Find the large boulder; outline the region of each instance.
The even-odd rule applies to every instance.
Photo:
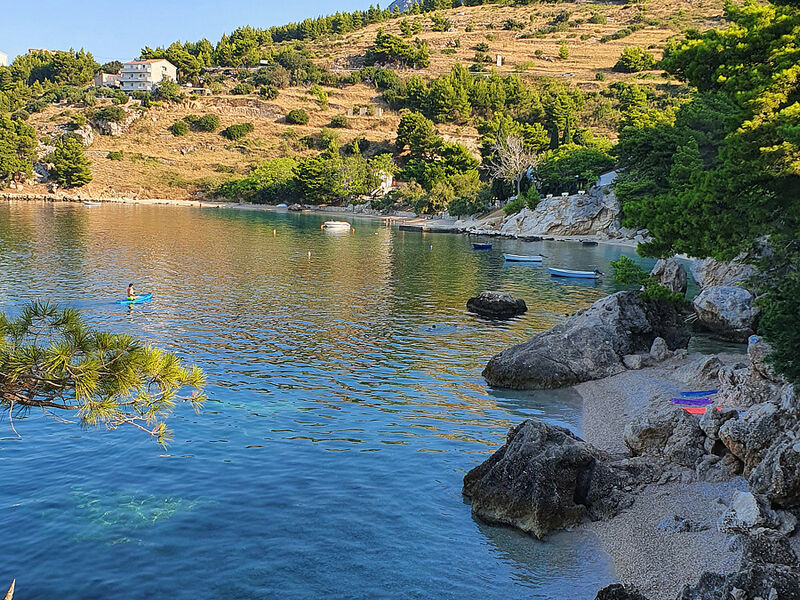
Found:
[[[503,351],[490,360],[482,374],[492,386],[517,389],[554,388],[614,375],[624,371],[623,358],[627,355],[649,352],[656,337],[662,337],[670,349],[686,347],[689,338],[677,309],[672,304],[644,299],[635,291],[617,293],[602,299],[549,330],[536,335],[525,342]]]
[[[651,276],[656,278],[658,283],[670,290],[673,293],[685,294],[687,287],[687,276],[686,271],[683,266],[674,259],[658,260],[651,272]]]
[[[615,583],[605,587],[599,590],[596,596],[595,600],[647,600],[647,598],[643,595],[633,586],[619,583]]]
[[[757,493],[765,494],[774,505],[784,508],[795,508],[800,506],[800,423],[795,423],[794,427],[785,430],[779,438],[775,440],[769,448],[761,461],[751,472],[748,480],[752,489]]]
[[[752,265],[737,260],[727,263],[718,261],[712,258],[701,259],[703,260],[694,259],[691,264],[690,269],[693,277],[701,288],[713,286],[728,286],[744,282],[758,273],[757,269]]]
[[[528,310],[525,301],[514,297],[510,293],[502,292],[490,291],[481,293],[476,297],[471,298],[466,302],[467,310],[485,317],[496,319],[504,319],[513,317],[524,313]]]
[[[704,446],[705,436],[699,425],[698,419],[681,410],[677,410],[670,406],[650,411],[639,417],[628,422],[624,432],[624,442],[634,455],[647,455],[659,457],[671,463],[690,468],[694,468],[696,464],[706,453]]]
[[[526,420],[509,431],[506,443],[487,460],[467,473],[464,479],[463,492],[472,502],[472,511],[475,516],[489,523],[510,525],[541,538],[556,530],[576,525],[587,515],[609,516],[625,502],[621,488],[630,485],[631,477],[641,475],[642,469],[627,462],[618,468],[608,463],[610,457],[574,435],[569,430],[537,420]]]
[[[705,289],[693,299],[692,305],[697,317],[697,323],[723,339],[735,342],[744,343],[755,331],[760,310],[754,303],[754,298],[751,293],[743,288],[734,286],[713,286]]]
[[[750,473],[764,459],[772,445],[783,437],[786,431],[795,421],[790,415],[780,409],[775,403],[766,402],[755,406],[744,412],[740,418],[731,418],[719,427],[717,434],[718,438],[732,454],[742,461],[744,468],[744,475],[748,477]]]
[[[538,236],[593,236],[599,232],[613,231],[620,211],[620,205],[614,194],[603,194],[599,189],[589,194],[551,197],[541,200],[533,210],[526,208],[515,214],[506,217],[500,227],[501,234],[515,237]]]

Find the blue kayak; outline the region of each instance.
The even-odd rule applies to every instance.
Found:
[[[718,393],[718,390],[706,390],[702,391],[693,391],[681,392],[681,396],[685,398],[688,397],[699,397],[713,395]]]
[[[150,301],[153,295],[152,293],[146,293],[148,294],[141,295],[133,299],[118,300],[117,303],[120,304],[135,304]]]

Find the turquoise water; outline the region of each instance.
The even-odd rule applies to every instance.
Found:
[[[615,289],[610,281],[551,280],[541,266],[503,264],[502,252],[545,254],[547,265],[604,270],[623,251],[619,247],[495,240],[494,250],[473,252],[468,236],[403,232],[377,221],[353,220],[355,233],[333,235],[320,231],[323,216],[160,207],[0,204],[0,304],[11,314],[29,298],[58,299],[78,308],[98,328],[134,334],[180,354],[207,371],[210,401],[200,416],[182,408],[168,421],[176,436],[166,451],[135,429],[87,430],[34,413],[14,423],[22,438],[14,436],[5,417],[0,422],[0,586],[16,577],[19,598],[408,598],[593,598],[597,588],[615,579],[608,557],[585,534],[564,532],[543,543],[509,529],[489,527],[473,519],[460,491],[463,475],[502,443],[508,427],[532,415],[580,431],[580,399],[568,392],[510,392],[488,389],[479,374],[488,358]],[[530,312],[509,323],[486,322],[464,312],[467,298],[484,289],[503,289],[525,298]],[[115,304],[129,282],[155,295],[153,303],[128,307]]]

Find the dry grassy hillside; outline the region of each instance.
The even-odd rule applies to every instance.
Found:
[[[256,95],[236,96],[225,94],[193,98],[181,104],[152,108],[120,137],[98,136],[87,152],[92,161],[93,182],[84,188],[86,194],[96,196],[125,195],[178,199],[192,196],[211,185],[246,173],[254,165],[266,159],[286,155],[305,155],[316,152],[301,141],[306,136],[318,136],[334,116],[356,108],[347,128],[334,130],[343,143],[360,136],[378,145],[392,141],[400,116],[387,108],[374,88],[361,85],[328,90],[330,103],[324,108],[303,88],[284,89],[275,101],[264,101]],[[471,66],[479,43],[488,43],[491,60],[498,54],[504,58],[499,73],[517,73],[526,78],[547,77],[560,78],[587,91],[598,90],[620,79],[635,77],[639,84],[656,87],[666,83],[659,73],[627,75],[611,71],[624,46],[640,45],[659,57],[667,40],[690,27],[702,29],[719,25],[722,0],[700,0],[696,2],[679,1],[648,6],[642,15],[653,24],[620,39],[600,40],[632,24],[640,12],[638,6],[604,3],[539,4],[522,7],[489,5],[443,11],[454,27],[448,32],[431,32],[431,19],[428,15],[407,16],[420,21],[425,29],[417,36],[427,41],[431,51],[431,67],[416,72],[430,79],[449,70],[456,61]],[[335,71],[357,68],[363,65],[363,54],[372,43],[379,28],[378,24],[340,38],[308,45],[319,63]],[[190,132],[187,136],[174,137],[167,128],[187,114],[217,113],[223,128],[234,123],[252,122],[256,129],[242,141],[230,142],[217,133]],[[63,106],[54,106],[29,118],[42,135],[53,134],[57,125],[66,122],[71,111]],[[589,19],[594,13],[605,16],[605,24],[585,23],[535,38],[534,31],[545,27],[566,10],[571,21]],[[477,150],[478,134],[473,125],[438,125],[442,135]],[[312,116],[307,126],[286,125],[284,116],[294,108],[303,108]],[[383,116],[358,116],[358,106],[383,107]],[[399,19],[383,24],[384,29],[399,34]],[[510,18],[525,28],[514,31],[503,28]],[[566,59],[558,58],[560,45],[566,41],[570,56]],[[108,152],[123,150],[123,160],[108,160]],[[595,124],[600,133],[613,136],[613,131],[600,124]],[[603,72],[604,81],[597,80],[596,73]]]

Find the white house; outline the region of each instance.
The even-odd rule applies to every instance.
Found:
[[[8,58],[7,54],[0,52],[0,66],[8,66]]]
[[[120,87],[121,75],[119,74],[101,73],[96,74],[94,78],[93,82],[96,87]]]
[[[164,79],[177,80],[177,68],[165,59],[148,59],[146,60],[136,60],[125,63],[120,72],[120,86],[123,91],[151,91],[154,86]]]

